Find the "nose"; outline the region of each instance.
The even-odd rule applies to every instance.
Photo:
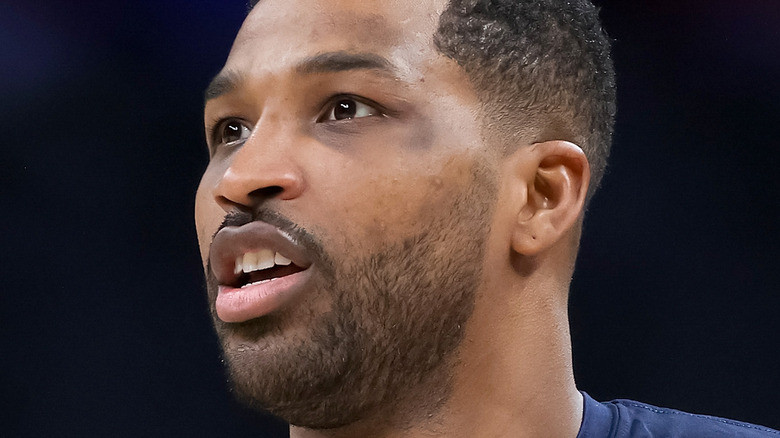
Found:
[[[257,125],[247,141],[236,151],[214,189],[213,194],[216,201],[226,212],[237,208],[250,211],[260,203],[270,199],[291,200],[300,196],[304,190],[304,182],[303,173],[295,157],[294,148],[289,146],[295,141],[288,137],[284,140],[281,135],[262,135],[261,125]]]

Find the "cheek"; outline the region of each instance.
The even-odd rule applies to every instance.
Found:
[[[214,200],[213,193],[213,184],[209,179],[208,170],[204,175],[196,192],[195,205],[195,222],[202,261],[205,269],[208,257],[209,248],[213,234],[215,233],[222,221],[225,213]]]
[[[442,167],[427,166],[423,167],[401,167],[391,166],[386,174],[375,171],[365,177],[360,184],[352,185],[342,198],[346,201],[341,210],[342,217],[337,220],[342,224],[349,224],[349,228],[341,231],[355,247],[367,245],[374,249],[383,243],[395,241],[419,233],[421,229],[446,214],[452,209],[454,200],[467,190],[471,181],[471,161],[464,159],[451,159]],[[418,162],[435,162],[432,160],[424,161],[418,157]]]

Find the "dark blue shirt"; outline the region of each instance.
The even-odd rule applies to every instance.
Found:
[[[702,415],[695,415],[671,409],[657,407],[629,400],[616,400],[600,404],[583,391],[584,403],[583,421],[577,438],[719,438],[724,437],[765,438],[780,438],[780,432],[769,428],[726,419]]]

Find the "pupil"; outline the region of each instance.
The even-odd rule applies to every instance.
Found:
[[[349,119],[354,118],[356,111],[356,103],[352,100],[347,99],[338,101],[334,109],[334,118],[337,120]]]
[[[237,122],[232,122],[225,125],[224,140],[225,143],[229,143],[238,140],[240,137],[241,126]]]

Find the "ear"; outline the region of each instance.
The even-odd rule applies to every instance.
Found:
[[[520,206],[513,231],[511,244],[514,251],[524,255],[536,255],[558,242],[577,222],[582,212],[590,179],[589,163],[582,149],[573,143],[555,140],[531,145],[522,158],[516,162],[521,169],[516,174],[523,182],[526,192],[526,202]]]

